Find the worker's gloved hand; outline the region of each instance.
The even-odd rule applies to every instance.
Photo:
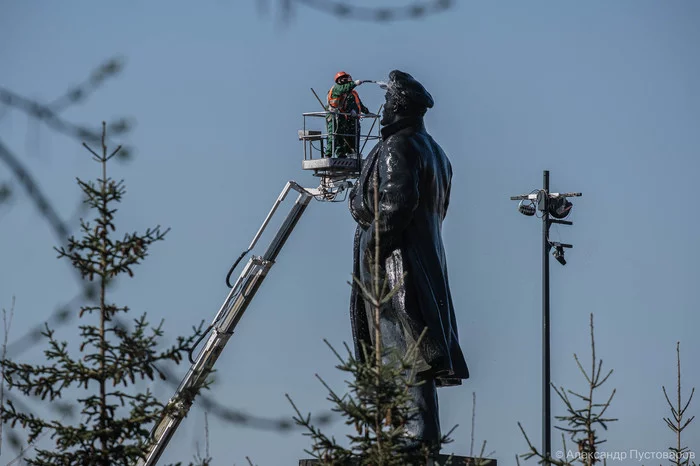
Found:
[[[357,113],[353,108],[350,113],[352,117],[356,117],[357,115]]]
[[[365,81],[360,80],[355,80],[354,82],[356,86],[362,85],[361,84]]]

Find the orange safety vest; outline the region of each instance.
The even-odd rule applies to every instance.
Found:
[[[347,96],[346,92],[337,97],[332,97],[333,90],[333,86],[328,93],[327,100],[330,107],[341,110],[344,114],[344,112]],[[356,104],[359,112],[361,109],[362,108],[359,96],[354,89],[351,92]]]

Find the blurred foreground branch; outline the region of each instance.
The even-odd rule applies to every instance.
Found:
[[[454,0],[421,0],[409,2],[404,6],[396,6],[392,7],[379,5],[380,6],[364,6],[354,5],[351,1],[329,0],[279,0],[284,20],[289,20],[294,12],[295,3],[323,13],[345,19],[380,22],[388,22],[400,20],[414,20],[421,19],[429,15],[446,11],[456,3]],[[267,12],[267,0],[258,0],[258,7],[261,12]]]

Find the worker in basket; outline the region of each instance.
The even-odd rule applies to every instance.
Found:
[[[333,157],[333,147],[335,147],[335,156],[342,158],[352,154],[359,154],[360,124],[359,119],[362,113],[370,113],[361,101],[355,88],[364,82],[359,80],[353,81],[351,75],[341,70],[335,76],[335,85],[329,90],[327,98],[329,114],[327,118],[328,142],[325,153],[325,157]],[[341,115],[337,113],[346,114],[352,115]]]

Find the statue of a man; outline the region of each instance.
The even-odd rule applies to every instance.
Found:
[[[420,413],[406,428],[411,443],[426,443],[438,448],[441,435],[436,387],[460,384],[470,376],[460,345],[448,278],[446,255],[442,239],[442,225],[449,203],[452,169],[446,154],[427,132],[422,117],[433,104],[433,99],[423,86],[409,74],[394,69],[390,74],[381,124],[381,140],[367,157],[357,184],[350,195],[350,212],[358,224],[354,247],[354,275],[371,289],[375,245],[378,239],[380,255],[378,259],[380,280],[387,280],[390,289],[400,285],[388,304],[380,312],[381,344],[403,353],[427,330],[419,346],[417,378],[426,382],[412,390],[413,403]],[[372,306],[366,303],[358,286],[354,283],[350,309],[356,355],[362,359],[361,342],[372,348],[375,332]],[[378,194],[378,229],[375,225],[375,183]]]

